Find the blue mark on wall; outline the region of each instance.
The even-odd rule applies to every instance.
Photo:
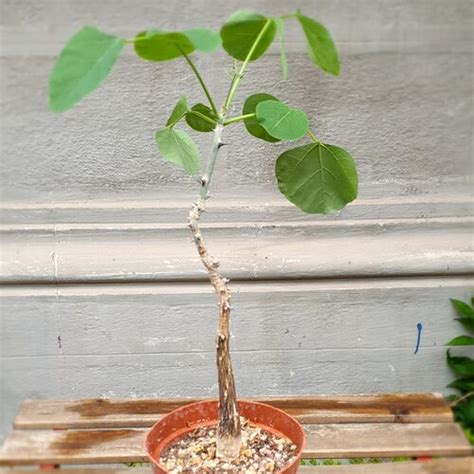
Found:
[[[418,323],[416,327],[417,327],[417,340],[415,348],[414,354],[417,354],[418,351],[420,346],[421,338],[421,334],[423,327],[421,323]]]

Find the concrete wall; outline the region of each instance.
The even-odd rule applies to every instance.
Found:
[[[277,45],[261,60],[251,66],[239,92],[234,111],[238,112],[247,94],[266,91],[306,110],[320,138],[349,149],[359,165],[360,199],[333,217],[306,216],[292,207],[277,191],[273,173],[275,157],[286,147],[253,140],[241,127],[229,128],[217,172],[204,231],[212,252],[221,257],[223,271],[234,279],[233,349],[238,389],[241,394],[303,394],[325,392],[441,391],[451,376],[445,365],[445,342],[461,330],[454,321],[448,298],[467,298],[472,293],[472,194],[468,176],[472,174],[472,2],[468,0],[388,0],[250,1],[62,0],[3,0],[1,4],[1,116],[2,198],[1,387],[2,433],[6,430],[21,399],[50,397],[215,395],[216,391],[213,355],[214,299],[184,224],[188,207],[196,192],[196,181],[162,160],[154,149],[153,132],[163,125],[172,105],[184,93],[192,103],[203,98],[184,62],[161,64],[142,63],[127,50],[104,85],[71,111],[55,116],[46,110],[47,73],[65,40],[79,27],[88,23],[127,37],[146,27],[177,29],[197,25],[217,27],[233,9],[253,7],[268,14],[282,14],[297,7],[328,25],[341,52],[342,74],[337,80],[313,69],[306,55],[304,42],[295,24],[288,23],[289,79],[280,81]],[[197,55],[197,62],[220,101],[225,95],[230,64],[224,54]],[[418,322],[423,324],[421,348],[414,356]],[[203,153],[210,142],[208,134],[197,138]]]

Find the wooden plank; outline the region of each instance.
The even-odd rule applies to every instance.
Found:
[[[322,474],[326,473],[345,474],[369,474],[373,473],[380,474],[472,474],[474,471],[474,458],[465,457],[465,458],[436,459],[422,462],[418,461],[401,462],[395,463],[390,462],[378,464],[347,465],[335,466],[301,466],[298,471],[299,474]],[[61,469],[60,474],[150,474],[150,470],[148,467],[132,468],[119,468],[114,469],[106,468],[93,468]],[[34,470],[27,471],[19,469],[4,469],[5,473],[12,474],[44,474],[44,471]]]
[[[240,97],[255,90],[269,90],[310,111],[317,109],[322,136],[332,137],[337,129],[338,143],[349,146],[361,168],[361,195],[366,191],[366,182],[401,183],[407,195],[419,193],[418,180],[435,189],[440,181],[451,183],[461,173],[459,164],[471,155],[470,75],[471,71],[471,2],[467,0],[452,2],[445,8],[445,0],[380,2],[372,0],[354,2],[325,0],[314,13],[326,24],[344,53],[343,61],[347,68],[340,82],[315,73],[305,54],[304,40],[295,22],[288,22],[289,45],[299,51],[291,57],[292,88],[277,79],[278,61],[273,55],[263,55],[254,74],[246,78]],[[133,88],[128,73],[135,64],[131,49],[118,63],[108,82],[68,121],[44,112],[44,93],[33,96],[29,92],[45,81],[52,57],[75,28],[93,18],[102,18],[108,31],[134,34],[134,26],[146,24],[155,5],[155,1],[137,2],[132,20],[127,8],[116,8],[115,2],[96,2],[69,0],[65,2],[23,2],[5,2],[5,33],[2,48],[6,56],[2,81],[4,158],[6,175],[2,182],[6,199],[30,200],[104,196],[119,200],[133,192],[161,199],[173,188],[174,194],[194,196],[194,181],[164,161],[156,161],[151,136],[155,122],[166,121],[167,108],[160,105],[171,103],[186,85],[187,71],[181,61],[170,62],[161,81],[156,81],[152,64],[135,68]],[[216,196],[223,188],[236,196],[274,187],[274,148],[258,147],[259,161],[255,160],[256,144],[244,136],[244,126],[232,130],[232,144],[220,165]],[[193,19],[202,18],[215,28],[241,1],[229,2],[198,2],[193,6],[187,1],[177,22],[174,1],[160,17],[160,24],[169,28],[193,25]],[[227,81],[218,79],[216,72],[225,66],[225,54],[210,57],[201,55],[199,66],[205,76],[211,75],[213,89],[219,97],[226,92]],[[283,7],[280,2],[263,2],[265,12],[280,14]],[[150,95],[163,97],[159,107],[150,107]],[[349,58],[344,54],[355,42],[358,47],[357,54]],[[439,104],[456,104],[456,120],[450,120],[452,110]],[[113,128],[104,130],[104,121],[118,116]],[[315,3],[307,0],[301,6],[311,13]],[[55,130],[55,147],[48,141],[50,130]],[[310,81],[320,93],[315,95],[307,86]],[[206,145],[208,137],[198,137],[199,144]],[[24,137],[18,131],[28,128],[31,133]],[[456,157],[446,166],[444,156]],[[71,12],[67,22],[64,17],[64,11]],[[376,157],[389,155],[389,159],[381,160]],[[55,26],[45,31],[44,24]],[[201,14],[205,7],[211,14]],[[353,120],[355,114],[364,120]],[[111,7],[115,14],[107,14]]]
[[[436,459],[429,461],[397,462],[391,462],[375,464],[348,465],[334,466],[301,466],[298,471],[298,474],[322,474],[326,473],[341,474],[438,474],[472,474],[474,471],[474,458],[464,458]]]
[[[458,0],[450,2],[448,9],[444,0],[391,0],[389,5],[372,0],[359,0],[355,3],[348,0],[339,0],[336,5],[332,0],[319,0],[318,4],[317,17],[329,25],[339,47],[345,51],[349,44],[359,44],[362,51],[385,48],[398,53],[404,52],[409,48],[422,47],[429,52],[470,45],[471,19],[470,0]],[[70,0],[33,2],[25,0],[15,0],[15,9],[6,2],[2,12],[5,33],[2,42],[2,54],[6,56],[23,55],[53,55],[57,53],[56,45],[64,43],[70,33],[70,24],[83,24],[93,18],[104,18],[104,22],[111,31],[123,31],[124,37],[132,37],[147,21],[157,4],[152,0],[142,0],[136,3],[133,16],[127,14],[127,9],[115,11],[116,1],[104,0],[94,6],[87,0]],[[217,26],[234,10],[242,8],[242,1],[229,0],[225,2],[203,3],[186,3],[179,13],[179,24],[183,27],[192,27],[198,18],[203,17],[204,26]],[[285,47],[304,52],[305,43],[294,24],[288,21]],[[261,7],[268,15],[276,16],[291,10],[291,2],[263,2]],[[160,9],[160,21],[169,28],[177,23],[175,4],[164,4]],[[306,0],[299,2],[303,11],[310,11],[315,3]],[[43,31],[41,27],[49,21],[56,27]],[[60,14],[68,11],[68,22]],[[206,16],[202,13],[205,5],[213,8],[206,8]],[[265,76],[262,72],[259,80],[264,81]],[[360,12],[370,12],[370,15],[361,15]],[[131,51],[123,51],[124,55],[130,55]],[[171,85],[173,81],[166,81],[167,87]]]
[[[432,275],[462,275],[472,273],[474,269],[471,243],[472,217],[461,217],[398,219],[331,220],[310,222],[236,223],[209,223],[203,226],[214,253],[220,257],[227,276],[239,280],[302,278],[362,277]],[[184,223],[168,224],[146,224],[122,223],[118,224],[58,224],[1,226],[2,250],[5,262],[0,277],[1,283],[77,283],[106,282],[205,281],[206,277],[194,247],[189,242],[189,232]]]
[[[386,424],[374,423],[372,424],[333,424],[311,425],[305,426],[306,442],[304,457],[309,458],[336,458],[369,457],[416,456],[460,456],[472,454],[472,449],[458,425],[450,423],[400,424]]]
[[[418,456],[463,456],[472,454],[471,448],[458,426],[453,423],[424,423],[420,424],[357,424],[305,425],[307,435],[306,446],[303,454],[303,458],[324,458]],[[146,430],[118,429],[117,430],[45,431],[15,430],[8,435],[0,451],[0,465],[55,464],[92,464],[142,462],[147,460],[143,447]]]
[[[406,360],[411,372],[418,372],[413,365],[425,349],[439,347],[445,359],[444,343],[459,334],[459,327],[453,321],[456,315],[448,298],[469,299],[474,287],[474,278],[467,275],[462,277],[444,277],[274,281],[270,282],[232,282],[233,301],[236,313],[232,323],[233,334],[232,351],[252,351],[294,349],[346,349],[350,350],[404,348],[409,356]],[[215,318],[206,316],[215,314],[215,294],[208,282],[193,283],[129,284],[125,285],[105,284],[61,286],[53,285],[16,285],[0,288],[0,303],[2,310],[2,330],[11,336],[2,340],[0,354],[4,357],[58,355],[58,335],[60,335],[62,355],[88,355],[165,353],[214,351]],[[403,374],[399,374],[399,390],[426,390]],[[424,325],[418,354],[413,358],[418,322]],[[434,374],[438,359],[430,360],[432,388],[438,383]],[[87,395],[75,394],[75,398],[99,396],[92,389]],[[397,374],[400,358],[394,357],[391,363]],[[367,387],[376,392],[367,374]],[[436,386],[443,387],[449,380],[445,379]],[[332,387],[331,392],[346,393]],[[182,391],[172,395],[188,396]],[[196,317],[196,308],[203,317]],[[349,305],[351,317],[346,317]],[[368,391],[353,388],[353,392]],[[19,399],[32,398],[26,394]],[[437,320],[435,327],[428,323]],[[453,375],[446,369],[446,377]],[[52,398],[44,393],[42,398]],[[140,329],[129,331],[132,326]],[[289,373],[289,366],[282,369]]]
[[[296,418],[302,423],[361,423],[384,422],[416,423],[431,422],[452,422],[452,413],[440,394],[424,393],[396,393],[392,394],[321,395],[302,397],[260,397],[259,400],[282,409]],[[27,400],[22,403],[14,423],[15,429],[73,428],[123,428],[151,426],[164,414],[180,406],[198,400],[185,398],[164,398],[160,399],[89,399],[69,401],[59,400]]]

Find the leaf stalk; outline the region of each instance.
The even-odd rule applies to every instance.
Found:
[[[198,111],[192,109],[188,111],[188,113],[196,116],[214,125],[218,122],[215,121],[203,114]]]
[[[234,96],[240,81],[241,80],[249,62],[257,47],[260,41],[263,37],[266,31],[270,26],[273,20],[270,17],[265,23],[246,57],[240,69],[233,77],[230,88],[225,101],[222,112],[224,116],[226,115]]]
[[[252,118],[256,116],[256,114],[254,113],[249,113],[251,114],[246,114],[234,117],[229,118],[228,120],[224,121],[223,125],[226,126],[231,124],[237,122],[244,120],[248,118]]]
[[[201,86],[209,102],[210,107],[215,115],[218,116],[217,109],[208,89],[205,84],[203,79],[193,62],[185,52],[177,45],[176,45],[179,50],[184,58],[185,59],[195,75]]]
[[[311,139],[314,143],[319,144],[320,144],[320,142],[312,132],[308,129],[306,133],[307,133],[307,134]]]

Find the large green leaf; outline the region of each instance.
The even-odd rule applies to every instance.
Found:
[[[297,18],[302,28],[306,38],[308,52],[311,60],[314,64],[320,67],[324,71],[337,76],[340,70],[339,59],[335,45],[327,29],[321,24],[299,13],[298,12]]]
[[[248,16],[238,16],[235,18],[247,18],[244,20],[236,19],[231,17],[231,21],[224,24],[220,31],[223,47],[230,56],[241,61],[245,60],[264,27],[266,27],[265,32],[259,41],[250,59],[252,61],[257,59],[264,54],[274,39],[276,28],[275,22],[261,15],[247,12]]]
[[[250,20],[258,20],[262,18],[262,15],[258,14],[256,11],[248,9],[243,9],[233,12],[226,20],[226,24],[234,22],[238,22]]]
[[[466,379],[462,378],[454,381],[447,385],[448,388],[453,388],[465,393],[472,391],[474,391],[474,378],[472,379]]]
[[[215,123],[212,123],[205,119],[194,113],[193,112],[203,115],[209,119],[215,122],[216,118],[212,110],[207,106],[201,103],[198,103],[192,107],[190,111],[188,111],[185,118],[188,125],[195,130],[201,132],[209,132],[213,131],[215,127]]]
[[[447,346],[459,346],[474,345],[474,338],[470,336],[465,335],[461,335],[454,338],[449,341],[446,345]]]
[[[465,328],[474,333],[474,320],[473,318],[469,318],[465,317],[463,318],[457,318],[456,320],[460,322]]]
[[[277,31],[277,35],[279,40],[280,56],[281,75],[283,80],[286,80],[288,71],[288,67],[285,49],[284,44],[284,21],[280,18],[275,18],[275,20]]]
[[[468,357],[458,356],[450,356],[450,349],[447,352],[447,362],[450,368],[458,375],[462,377],[474,377],[474,360]]]
[[[268,100],[259,103],[256,107],[256,117],[259,124],[272,136],[279,139],[290,140],[295,140],[301,138],[308,131],[308,121],[306,115],[303,111],[296,109],[291,109],[280,101]]]
[[[192,174],[196,173],[199,168],[199,163],[200,155],[197,147],[191,138],[183,131],[168,127],[156,132],[155,138],[158,149],[165,159],[178,165],[184,169],[187,173]]]
[[[244,123],[247,130],[250,134],[256,137],[269,142],[277,142],[280,140],[271,136],[259,123],[255,115],[254,117],[244,119]],[[245,102],[243,108],[243,115],[251,114],[255,114],[257,105],[261,102],[269,100],[278,101],[275,97],[269,94],[263,93],[258,93],[248,97]]]
[[[195,48],[192,42],[184,33],[176,32],[167,33],[161,32],[150,35],[151,34],[145,31],[140,33],[135,37],[134,46],[136,54],[143,59],[153,61],[165,61],[174,59],[182,56],[182,53],[189,54],[193,52]]]
[[[474,429],[474,395],[469,396],[456,404],[453,409],[455,416],[455,421],[459,422],[466,428]]]
[[[173,127],[186,113],[188,109],[187,106],[186,97],[182,95],[179,99],[170,115],[170,116],[166,124],[167,127]]]
[[[56,61],[54,66],[49,75],[49,106],[52,111],[59,112],[67,110],[96,88],[105,79],[123,48],[124,42],[121,38],[106,34],[93,27],[86,26],[73,35],[66,44]]]
[[[357,197],[358,183],[356,168],[353,160],[349,153],[343,149],[335,146],[319,143],[321,144],[309,144],[289,150],[280,155],[276,163],[276,174],[279,189],[287,199],[305,212],[326,214],[340,209]]]
[[[450,299],[451,302],[458,315],[462,317],[474,318],[474,309],[472,308],[466,303],[460,300],[454,299]]]
[[[190,39],[196,50],[206,52],[211,52],[218,48],[221,44],[221,39],[219,34],[209,29],[203,28],[186,29],[182,32]]]

